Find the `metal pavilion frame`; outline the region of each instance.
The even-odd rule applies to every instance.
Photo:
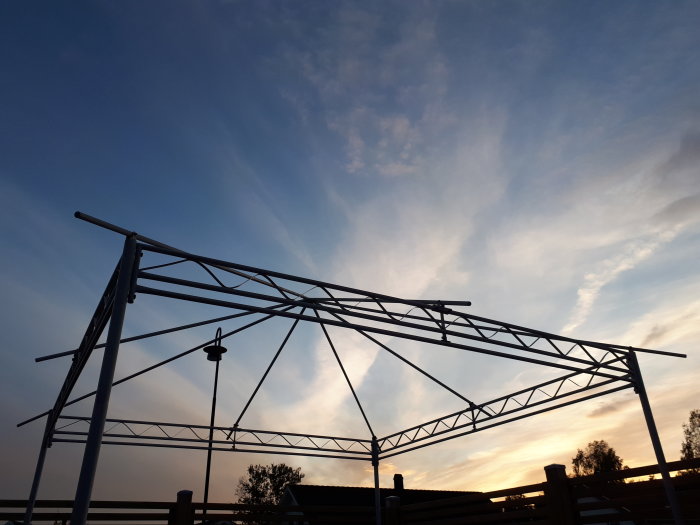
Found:
[[[638,394],[676,525],[683,523],[638,363],[637,352],[686,357],[680,354],[575,339],[468,314],[458,308],[471,305],[468,301],[409,300],[191,254],[76,211],[77,217],[125,236],[123,253],[97,306],[78,349],[38,358],[37,362],[72,354],[72,363],[52,409],[24,421],[19,426],[46,416],[46,423],[24,522],[30,524],[47,449],[55,442],[86,443],[71,520],[74,525],[85,524],[101,444],[294,455],[368,461],[374,466],[376,521],[381,522],[378,469],[380,461],[390,457],[587,400],[631,388]],[[221,335],[221,340],[278,316],[294,322],[235,423],[228,427],[106,418],[111,388],[214,343],[213,339],[116,381],[114,376],[119,344],[237,318],[253,318],[249,323]],[[299,322],[315,323],[321,328],[367,427],[368,437],[331,436],[246,428],[238,425]],[[463,401],[466,408],[385,436],[376,436],[332,340],[328,326],[352,330]],[[544,366],[562,371],[559,377],[483,402],[474,402],[381,342],[380,335]],[[127,304],[133,302],[137,293],[234,309],[234,314],[123,339],[121,335]],[[97,390],[69,401],[72,391],[94,348],[105,347]],[[161,269],[180,264],[194,264],[204,271],[208,282],[167,276]],[[95,395],[91,417],[64,416],[63,408]],[[169,262],[145,268],[139,267],[143,256],[157,254]],[[234,275],[244,280],[232,287],[223,283],[222,274]],[[109,324],[106,344],[96,344]]]

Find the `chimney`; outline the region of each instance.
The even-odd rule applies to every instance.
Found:
[[[395,474],[393,478],[394,482],[394,489],[398,491],[402,491],[404,488],[403,478],[402,474]]]

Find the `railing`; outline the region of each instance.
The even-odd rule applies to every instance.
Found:
[[[303,525],[316,524],[375,525],[375,512],[373,507],[308,506],[272,506],[225,503],[208,503],[204,517],[204,503],[191,501],[192,491],[179,491],[176,502],[161,501],[157,502],[127,501],[91,501],[87,520],[90,524],[107,523],[111,525],[126,523],[131,525],[135,523],[179,525],[191,525],[204,521],[221,521],[245,524],[266,524]],[[73,500],[39,500],[36,504],[31,523],[48,522],[66,525],[70,520],[73,504]],[[0,500],[0,521],[23,522],[26,500]]]
[[[571,479],[570,484],[576,511],[581,525],[614,522],[625,522],[637,524],[650,524],[673,523],[661,479],[638,480],[646,476],[651,477],[659,473],[658,467],[654,465],[598,475]],[[700,470],[700,459],[668,463],[669,471],[682,473],[672,478],[673,484],[686,524],[700,524]]]
[[[110,501],[92,501],[88,518],[90,522],[100,521],[117,522],[154,522],[164,523],[169,521],[171,511],[176,505],[172,502]],[[66,524],[70,519],[74,500],[37,500],[32,522],[50,522]],[[24,520],[27,500],[0,500],[0,520],[20,522]]]
[[[590,525],[594,524],[657,525],[673,523],[660,479],[642,479],[659,473],[658,467],[653,465],[587,477],[567,478],[563,464],[545,467],[546,482],[402,506],[399,497],[387,497],[382,521],[386,525]],[[224,503],[208,503],[205,520],[253,524],[311,525],[374,525],[374,509],[370,507],[344,506],[260,506]],[[91,501],[88,519],[89,523],[130,523],[188,525],[202,522],[205,517],[202,503],[192,502],[191,491],[180,491],[176,502],[104,501]],[[700,525],[700,460],[669,462],[669,471],[683,473],[671,478],[687,525]],[[33,516],[32,522],[49,522],[65,524],[70,520],[73,500],[39,500]],[[25,500],[0,500],[0,520],[21,522],[24,518]]]
[[[544,496],[546,482],[530,485],[482,493],[478,493],[430,502],[407,505],[394,510],[387,517],[387,524],[446,524],[450,523],[469,524],[485,524],[518,523],[518,520],[527,520],[528,525],[551,524]]]
[[[564,465],[549,465],[545,470],[547,481],[543,483],[411,505],[399,506],[395,501],[387,515],[387,525],[411,524],[420,525],[482,524],[541,525],[581,525],[598,524],[658,525],[674,523],[661,480],[636,480],[643,477],[659,474],[658,466],[654,465],[624,470],[612,473],[576,478],[567,478]],[[668,466],[671,471],[686,474],[671,478],[687,525],[700,525],[700,473],[691,473],[692,469],[700,469],[700,460],[670,462]]]

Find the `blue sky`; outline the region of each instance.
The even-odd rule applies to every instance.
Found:
[[[71,218],[77,209],[193,252],[404,297],[472,300],[475,314],[582,338],[688,353],[688,360],[644,357],[642,363],[668,458],[678,458],[682,423],[697,405],[700,331],[700,123],[699,4],[695,2],[240,2],[4,3],[0,9],[0,211],[4,257],[0,260],[3,462],[17,474],[0,481],[3,497],[27,496],[42,424],[15,429],[15,423],[51,405],[69,364],[63,360],[34,365],[33,357],[75,348],[120,252],[121,238]],[[382,482],[403,471],[408,487],[478,490],[539,481],[545,464],[566,462],[591,439],[607,439],[629,465],[649,464],[653,456],[635,395],[623,393],[400,457],[382,465]],[[250,422],[303,427],[311,414],[310,427],[355,429],[350,401],[318,333],[309,330],[283,358]],[[357,339],[347,338],[342,351],[359,392],[371,401],[374,419],[391,430],[452,407],[449,400]],[[204,460],[202,455],[103,448],[94,496],[108,498],[169,497],[182,487],[200,491]],[[114,415],[207,421],[211,369],[203,358],[176,365],[113,395]],[[531,371],[514,365],[408,347],[407,354],[480,400],[526,382]],[[219,423],[228,424],[269,356],[255,346],[264,341],[274,353],[276,331],[241,338],[239,360],[225,356]],[[58,444],[51,449],[40,497],[73,497],[80,447]],[[209,330],[122,350],[117,376],[210,338]],[[201,317],[201,313],[140,298],[124,330],[130,334]],[[319,460],[288,461],[303,468],[310,483],[371,484],[371,473],[362,466]],[[228,500],[245,464],[280,458],[227,455],[214,464],[212,499]],[[98,365],[91,364],[77,391],[93,389]]]

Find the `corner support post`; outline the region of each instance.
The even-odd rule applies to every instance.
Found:
[[[376,436],[372,436],[371,450],[372,458],[372,462],[374,473],[374,484],[375,506],[375,521],[376,525],[381,525],[382,521],[381,516],[381,503],[379,483],[379,445]]]
[[[136,241],[135,234],[126,236],[120,262],[113,307],[94,404],[79,477],[72,514],[70,521],[72,525],[85,525],[86,523],[104,429],[117,359],[127,302],[134,301],[131,290],[134,275],[138,270],[138,258],[136,252]]]
[[[45,429],[42,438],[41,446],[38,458],[29,498],[27,502],[24,521],[25,525],[30,525],[36,501],[45,461],[47,450],[51,445],[51,441],[53,433],[53,421],[52,417],[53,411],[48,412]]]
[[[654,450],[661,475],[667,499],[671,509],[675,525],[685,525],[681,512],[680,507],[675,490],[673,486],[659,436],[643,380],[637,357],[634,351],[630,350],[628,356],[628,365],[631,374],[635,392],[638,394]]]

